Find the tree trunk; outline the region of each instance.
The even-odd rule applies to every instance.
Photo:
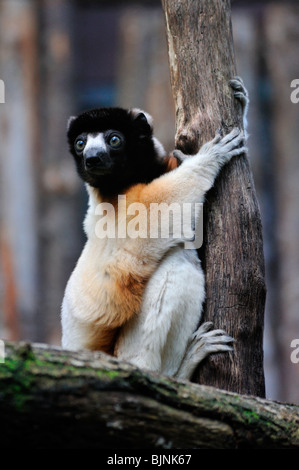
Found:
[[[87,352],[73,353],[40,345],[32,345],[24,343],[5,343],[5,362],[0,365],[0,380],[1,448],[54,448],[58,449],[77,448],[92,448],[111,449],[112,454],[116,449],[150,449],[293,448],[299,448],[299,407],[275,403],[264,399],[238,395],[213,388],[177,381],[145,372],[102,353]]]
[[[233,353],[210,356],[194,378],[201,383],[241,393],[264,396],[263,351],[262,347],[265,294],[263,244],[260,215],[250,168],[245,155],[232,161],[224,168],[211,191],[207,195],[204,210],[204,244],[199,252],[206,275],[206,302],[203,320],[213,322],[215,327],[225,329],[235,340]],[[236,126],[242,126],[240,105],[234,99],[228,81],[236,75],[233,46],[229,0],[162,0],[166,21],[171,79],[176,109],[176,147],[189,154],[195,153],[202,144],[214,136],[218,127],[226,133]]]

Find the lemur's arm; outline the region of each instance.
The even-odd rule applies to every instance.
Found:
[[[212,186],[217,175],[224,164],[229,161],[232,157],[240,155],[248,150],[244,146],[244,133],[237,128],[222,138],[220,134],[217,134],[214,139],[203,145],[197,154],[193,156],[186,156],[177,150],[173,151],[176,158],[181,160],[182,164],[173,171],[162,176],[143,188],[140,197],[140,201],[146,205],[154,202],[159,203],[165,202],[169,204],[176,202],[181,203],[189,203],[202,202],[206,193]]]

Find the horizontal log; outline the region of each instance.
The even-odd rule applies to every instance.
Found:
[[[101,6],[102,5],[111,5],[109,6],[118,5],[124,5],[128,6],[133,5],[143,5],[154,6],[160,4],[160,0],[101,0],[76,0],[77,4],[81,4],[85,6],[88,4]],[[281,0],[250,0],[252,1],[246,0],[232,0],[232,6],[240,6],[259,5],[257,6],[265,5],[271,3],[275,4],[276,3],[281,3]],[[297,3],[297,0],[286,0],[285,3],[288,4]]]
[[[211,387],[178,381],[146,372],[102,353],[96,353],[84,351],[74,353],[57,348],[51,348],[46,345],[8,342],[5,346],[5,361],[0,366],[0,385],[1,441],[2,448],[53,448],[150,449],[193,449],[284,448],[299,448],[299,407],[224,391]]]

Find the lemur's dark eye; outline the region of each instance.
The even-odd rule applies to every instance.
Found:
[[[109,144],[112,148],[117,149],[121,147],[123,142],[120,136],[116,135],[112,135],[109,140]]]
[[[75,141],[75,148],[77,152],[82,152],[85,146],[85,141],[81,138],[79,138],[79,139]]]

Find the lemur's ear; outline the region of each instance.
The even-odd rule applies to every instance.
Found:
[[[71,116],[68,118],[67,125],[67,132],[70,128],[71,124],[77,117],[78,116]]]
[[[153,120],[152,116],[148,113],[138,108],[132,108],[130,111],[131,116],[133,117],[134,123],[139,124],[143,129],[151,132],[153,128]]]
[[[143,122],[148,124],[148,121],[145,114],[143,112],[139,112],[141,113],[138,113],[134,119],[135,123],[136,122],[138,121]]]

